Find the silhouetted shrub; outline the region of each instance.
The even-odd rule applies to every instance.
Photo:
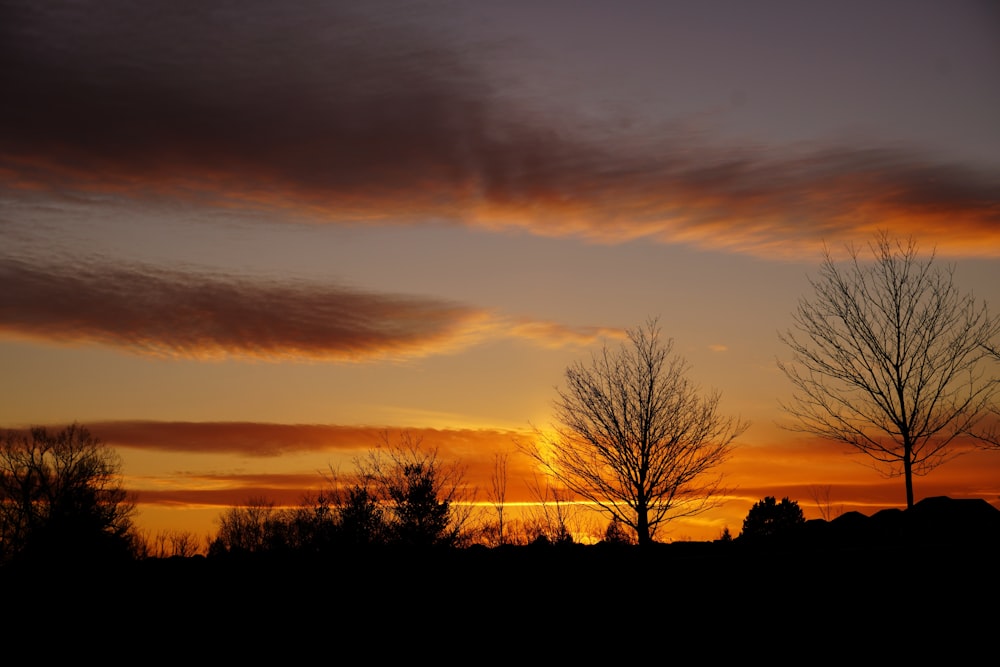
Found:
[[[632,535],[617,517],[613,517],[606,528],[603,540],[606,544],[629,545],[636,543]]]
[[[803,512],[796,501],[790,501],[786,496],[779,504],[774,497],[768,496],[753,505],[743,523],[741,538],[748,540],[757,540],[765,538],[787,537],[795,533],[805,522]]]
[[[382,447],[369,453],[367,459],[355,461],[357,482],[348,493],[340,507],[342,529],[346,517],[351,531],[366,530],[378,531],[378,535],[368,536],[393,545],[410,547],[461,546],[468,540],[467,525],[470,511],[458,502],[465,492],[463,467],[455,463],[444,463],[438,458],[437,449],[424,447],[419,439],[404,432],[398,442],[391,442],[388,433],[383,435]]]
[[[365,486],[355,485],[348,488],[342,495],[341,501],[337,506],[337,523],[335,531],[338,544],[350,547],[360,547],[376,545],[384,543],[387,537],[387,528],[385,515],[376,495]]]

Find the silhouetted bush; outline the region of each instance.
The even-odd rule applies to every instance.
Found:
[[[318,496],[304,499],[301,507],[290,509],[276,509],[273,502],[263,499],[251,499],[244,506],[227,509],[220,517],[220,529],[209,548],[209,557],[230,556],[300,554],[332,554],[339,551],[387,547],[428,548],[465,546],[469,543],[468,510],[456,502],[464,491],[461,467],[438,460],[436,450],[423,448],[419,442],[404,434],[400,442],[390,443],[387,436],[383,448],[369,452],[368,457],[357,461],[355,474],[348,480],[341,480],[336,475],[327,478],[329,488]]]
[[[626,528],[617,517],[613,517],[609,523],[605,531],[603,542],[610,544],[630,545],[635,543],[636,541]]]
[[[747,540],[758,540],[768,538],[787,538],[795,534],[798,529],[806,522],[803,513],[796,501],[790,501],[786,496],[779,504],[774,497],[768,496],[753,505],[744,521],[740,538]]]

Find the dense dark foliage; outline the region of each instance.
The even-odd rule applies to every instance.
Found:
[[[367,458],[356,461],[355,474],[344,480],[333,474],[328,480],[328,488],[316,497],[306,498],[299,508],[278,510],[268,499],[252,498],[242,506],[229,509],[221,515],[219,532],[209,547],[209,555],[242,557],[256,555],[281,556],[291,554],[328,555],[339,551],[383,547],[458,547],[468,542],[467,512],[456,503],[463,492],[461,468],[441,463],[435,450],[422,447],[420,442],[404,434],[398,442],[385,441],[384,447],[370,452]]]
[[[52,561],[121,559],[130,556],[135,538],[133,527],[134,500],[123,487],[119,476],[120,460],[115,452],[96,438],[84,427],[74,424],[54,433],[44,428],[32,428],[25,431],[9,430],[0,435],[0,562],[15,560]]]
[[[746,540],[754,540],[774,538],[779,539],[791,537],[805,522],[804,514],[796,501],[792,501],[785,497],[778,503],[774,497],[767,496],[753,505],[744,520],[740,538]]]

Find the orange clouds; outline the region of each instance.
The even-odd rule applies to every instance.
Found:
[[[574,235],[609,244],[642,237],[767,256],[813,253],[822,241],[837,244],[869,237],[875,227],[919,236],[945,254],[1000,255],[1000,179],[998,175],[903,149],[840,147],[789,151],[745,146],[710,146],[668,129],[640,138],[580,129],[574,118],[553,119],[513,105],[488,74],[490,50],[465,48],[430,31],[396,25],[377,8],[349,13],[330,3],[245,4],[235,25],[213,11],[178,13],[171,3],[110,3],[54,8],[14,2],[0,29],[0,73],[6,101],[0,109],[0,172],[7,174],[8,197],[27,187],[59,192],[96,191],[131,198],[186,198],[220,206],[279,208],[320,221],[413,223],[433,219],[494,229],[521,228],[546,236]]]
[[[529,339],[548,347],[562,347],[568,345],[586,346],[604,338],[625,338],[625,329],[614,329],[602,327],[570,327],[552,322],[532,321],[521,319],[512,322],[509,326],[509,334],[516,337]]]

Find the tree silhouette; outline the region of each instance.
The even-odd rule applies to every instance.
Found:
[[[607,544],[629,545],[635,543],[629,531],[621,522],[617,517],[613,516],[611,520],[606,527],[603,538],[603,542]]]
[[[421,440],[404,431],[397,442],[392,442],[387,432],[382,434],[381,447],[369,452],[367,458],[355,462],[359,480],[354,499],[348,492],[349,507],[366,512],[368,520],[380,519],[387,541],[396,545],[417,547],[438,546],[455,546],[467,539],[466,526],[471,513],[459,503],[465,499],[464,470],[458,463],[446,464],[439,460],[437,449],[424,447]]]
[[[934,265],[934,255],[922,260],[913,239],[904,244],[881,232],[869,246],[874,261],[863,262],[856,247],[849,247],[851,261],[841,269],[827,250],[818,278],[809,280],[815,292],[813,299],[801,299],[794,315],[795,329],[778,336],[793,352],[792,362],[777,364],[796,388],[791,403],[781,405],[794,421],[785,427],[847,444],[870,457],[875,468],[888,476],[904,476],[907,508],[913,508],[913,476],[927,473],[948,459],[949,449],[957,436],[970,432],[982,417],[996,390],[996,382],[985,378],[981,364],[989,341],[1000,329],[1000,320],[989,315],[985,304],[978,304],[972,295],[960,295],[953,282],[954,268]]]
[[[153,537],[149,550],[149,556],[160,558],[175,557],[188,558],[204,552],[203,539],[199,539],[193,532],[184,530],[170,530],[168,531],[160,531]]]
[[[466,528],[471,514],[463,502],[466,494],[462,468],[457,464],[444,464],[438,459],[437,450],[423,447],[420,440],[403,433],[399,442],[392,442],[385,432],[380,447],[368,452],[367,458],[355,460],[355,474],[346,481],[333,470],[323,477],[328,488],[315,496],[306,496],[299,507],[279,509],[267,498],[250,498],[244,505],[227,509],[219,516],[219,530],[209,546],[209,555],[322,554],[338,549],[353,549],[389,545],[412,547],[458,546],[470,539]]]
[[[994,401],[988,408],[989,412],[992,413],[992,421],[988,421],[983,428],[978,428],[972,431],[971,435],[978,440],[980,445],[988,449],[996,449],[1000,450],[1000,401]],[[983,347],[994,362],[1000,362],[1000,344],[988,344]],[[994,376],[994,385],[1000,385],[1000,377]],[[1000,396],[1000,388],[995,395]]]
[[[274,502],[262,497],[254,497],[247,500],[243,506],[228,508],[219,518],[220,528],[209,549],[210,555],[219,555],[223,553],[238,555],[259,554],[274,550],[283,531],[278,525],[280,521]]]
[[[497,453],[494,458],[494,465],[490,479],[489,500],[494,509],[497,518],[496,529],[496,544],[501,546],[506,544],[505,522],[504,524],[507,487],[507,465],[508,455]]]
[[[753,539],[783,537],[790,535],[800,526],[805,523],[803,512],[796,501],[790,501],[786,496],[779,504],[774,497],[768,496],[753,505],[744,520],[740,537],[744,539]]]
[[[575,522],[578,507],[569,502],[569,493],[564,489],[555,488],[549,484],[549,478],[545,477],[542,481],[535,476],[527,485],[534,501],[531,521],[527,528],[526,542],[533,544],[543,544],[566,545],[574,542],[571,526]]]
[[[138,536],[134,528],[135,500],[124,488],[119,474],[121,465],[119,456],[79,424],[74,424],[55,432],[37,426],[24,431],[6,430],[0,441],[0,562],[15,559],[34,561],[70,558],[81,560],[131,557]]]
[[[306,494],[298,507],[283,509],[277,513],[276,522],[280,527],[280,536],[274,540],[285,550],[305,554],[317,554],[327,552],[334,546],[336,539],[336,516],[334,496],[328,492],[322,492],[318,494]]]
[[[364,547],[382,544],[388,539],[386,520],[383,509],[378,501],[378,497],[367,485],[353,484],[343,492],[337,505],[337,537],[339,545],[351,547]]]
[[[559,389],[554,436],[539,432],[537,440],[521,448],[568,489],[591,502],[635,531],[640,546],[651,543],[658,527],[671,519],[696,514],[716,505],[721,479],[706,479],[704,475],[727,459],[735,440],[749,424],[719,415],[720,393],[712,392],[703,397],[687,377],[688,365],[680,356],[672,355],[673,340],[662,341],[656,319],[650,319],[645,327],[627,331],[630,346],[623,344],[619,350],[604,349],[586,366],[578,362],[566,370],[566,389]]]

